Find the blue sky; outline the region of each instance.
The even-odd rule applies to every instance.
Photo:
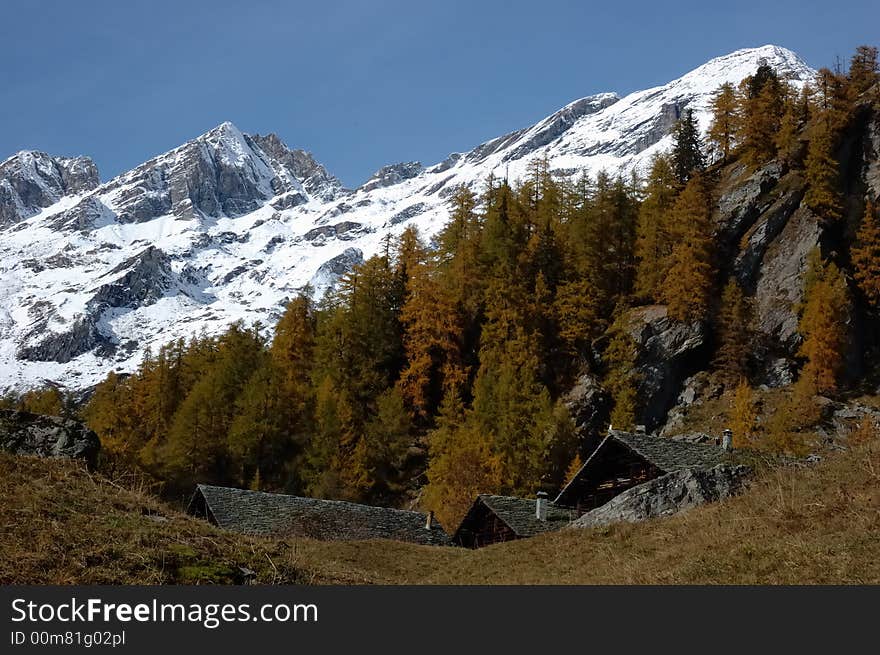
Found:
[[[431,2],[390,0],[285,2],[280,0],[127,2],[4,0],[0,32],[0,160],[26,147],[64,155],[89,154],[106,179],[230,119],[246,132],[277,132],[289,146],[308,149],[347,185],[356,186],[383,164],[416,159],[428,165],[487,139],[530,124],[576,98],[607,90],[624,93],[667,82],[713,57],[739,48],[774,43],[794,50],[815,67],[846,61],[857,44],[879,44],[880,4],[877,0],[738,2],[674,2],[458,1]]]

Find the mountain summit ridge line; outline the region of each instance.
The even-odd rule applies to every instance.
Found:
[[[287,147],[277,135],[247,135],[227,121],[198,137],[101,184],[91,159],[56,157],[28,150],[18,153],[0,163],[0,388],[25,388],[62,378],[78,389],[94,385],[110,371],[129,372],[136,367],[146,349],[199,331],[218,332],[235,320],[273,324],[286,302],[308,285],[319,296],[353,265],[379,251],[383,238],[414,224],[427,239],[438,233],[448,215],[447,198],[461,183],[477,191],[488,175],[522,178],[532,160],[546,157],[557,176],[569,177],[606,170],[613,175],[645,170],[652,156],[670,148],[669,130],[685,108],[693,110],[702,131],[708,126],[711,96],[722,82],[738,83],[764,60],[795,85],[809,81],[815,72],[794,53],[778,46],[761,46],[720,56],[667,84],[622,96],[606,92],[577,99],[531,126],[495,138],[428,167],[412,161],[384,166],[358,188],[347,189],[308,152]]]

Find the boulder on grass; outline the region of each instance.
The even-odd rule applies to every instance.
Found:
[[[48,416],[12,410],[0,410],[0,449],[19,455],[29,455],[45,457],[65,457],[85,460],[90,467],[95,466],[100,448],[100,441],[96,434],[80,422],[55,416]]]
[[[740,491],[752,471],[748,466],[721,464],[711,468],[688,468],[675,471],[628,489],[605,504],[581,516],[571,524],[571,528],[588,528],[620,522],[638,522],[657,517],[668,516],[696,506],[730,497]]]

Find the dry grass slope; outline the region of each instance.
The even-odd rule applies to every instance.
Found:
[[[475,551],[417,546],[390,542],[324,543],[307,540],[269,540],[232,535],[170,510],[144,494],[120,488],[89,474],[75,463],[0,456],[0,476],[4,481],[0,504],[0,583],[240,583],[240,567],[252,569],[261,583],[623,584],[880,583],[880,442],[874,440],[847,453],[834,455],[812,469],[790,468],[765,473],[748,492],[735,499],[666,519],[589,531],[566,531]]]
[[[636,525],[618,525],[591,531],[567,531],[481,550],[438,575],[431,576],[430,582],[512,583],[633,584],[863,584],[880,582],[880,444],[875,440],[849,453],[839,454],[812,468],[787,468],[765,473],[746,494],[721,503],[701,507],[677,516]]]

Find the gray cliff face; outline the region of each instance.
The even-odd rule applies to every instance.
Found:
[[[799,208],[785,225],[778,238],[771,244],[763,258],[755,290],[755,319],[758,330],[788,354],[794,356],[801,342],[801,337],[797,331],[798,321],[797,308],[803,297],[804,281],[810,252],[819,246],[821,232],[817,217],[805,208]]]
[[[168,255],[154,246],[149,246],[146,250],[122,263],[104,277],[113,279],[98,287],[88,306],[94,309],[147,306],[157,302],[174,283],[175,278]]]
[[[607,426],[607,421],[611,406],[611,399],[608,393],[602,386],[597,377],[590,373],[583,373],[577,379],[571,390],[564,396],[563,400],[580,435],[585,439],[593,435],[602,434]]]
[[[505,154],[503,161],[511,161],[519,159],[551,143],[571,128],[580,118],[597,112],[617,102],[620,98],[613,94],[602,94],[581,99],[569,105],[543,121],[536,127],[514,133],[496,143],[499,147],[503,147],[506,143],[514,141],[527,132],[531,132],[527,140]]]
[[[276,171],[281,167],[298,179],[309,196],[326,201],[331,201],[347,193],[341,182],[326,170],[326,168],[315,160],[311,153],[298,149],[289,149],[285,143],[274,132],[265,136],[257,135],[250,137],[257,146],[269,157]]]
[[[54,332],[44,329],[49,320],[41,321],[41,326],[31,332],[25,343],[15,352],[18,359],[34,362],[49,362],[66,363],[85,353],[93,351],[100,356],[106,356],[112,353],[114,347],[109,336],[102,332],[94,316],[90,314],[76,318],[64,331]]]
[[[768,195],[779,181],[783,173],[782,167],[776,161],[771,163],[750,174],[745,164],[737,163],[728,170],[726,182],[721,189],[717,207],[717,215],[716,222],[718,226],[719,238],[724,242],[734,243],[740,241],[760,215],[770,207],[772,201]]]
[[[60,171],[64,195],[78,194],[93,190],[99,185],[100,181],[97,167],[89,157],[80,156],[75,158],[55,157],[54,160]]]
[[[360,249],[354,248],[347,248],[343,253],[330,259],[321,266],[316,274],[316,278],[322,276],[328,276],[337,278],[352,270],[355,266],[364,263],[363,253]]]
[[[875,199],[880,200],[880,114],[877,114],[872,121],[869,122],[868,145],[865,162],[865,167],[864,176],[868,189]]]
[[[800,171],[785,172],[779,162],[772,162],[744,179],[744,170],[741,166],[729,171],[728,189],[723,191],[718,203],[716,215],[719,246],[731,260],[730,271],[747,294],[754,297],[755,328],[772,350],[787,356],[794,356],[801,341],[797,331],[797,307],[803,295],[803,278],[809,253],[820,245],[821,229],[818,220],[803,203],[806,185]]]
[[[60,213],[52,218],[49,224],[52,228],[60,231],[65,230],[73,230],[81,232],[87,232],[98,227],[102,224],[111,222],[114,218],[113,212],[94,196],[88,196],[73,207]]]
[[[83,459],[91,466],[95,466],[101,444],[97,435],[80,422],[59,417],[34,414],[10,410],[0,410],[0,449],[19,455],[25,455],[45,457],[62,457]]]
[[[623,522],[639,522],[654,518],[669,516],[706,503],[715,502],[729,497],[741,491],[751,472],[748,466],[721,464],[709,469],[692,468],[675,471],[625,491],[607,503],[583,515],[572,523],[570,528],[588,528]]]
[[[62,197],[87,192],[97,187],[99,183],[98,172],[94,163],[87,157],[68,158],[51,156],[43,152],[23,151],[0,164],[0,227],[13,225],[38,213],[43,209],[59,201]]]
[[[706,341],[705,326],[700,323],[681,323],[668,318],[666,306],[649,306],[636,308],[630,311],[626,321],[628,331],[636,346],[635,374],[638,380],[637,395],[637,418],[651,431],[662,425],[670,408],[674,405],[682,384],[703,363],[706,352]]]
[[[637,153],[649,148],[671,132],[677,122],[681,118],[690,99],[683,99],[677,102],[672,102],[664,104],[660,113],[651,119],[648,124],[643,127],[643,133],[627,148],[618,152]]]
[[[190,282],[173,272],[169,255],[154,246],[149,246],[143,251],[123,262],[102,277],[85,307],[85,312],[61,330],[53,330],[48,327],[56,316],[55,308],[49,304],[44,308],[34,312],[34,328],[16,353],[19,358],[28,361],[47,361],[65,363],[87,352],[94,351],[100,356],[109,357],[115,353],[120,341],[113,332],[106,318],[108,312],[150,306],[168,294],[189,292]],[[137,344],[126,344],[131,347]]]

